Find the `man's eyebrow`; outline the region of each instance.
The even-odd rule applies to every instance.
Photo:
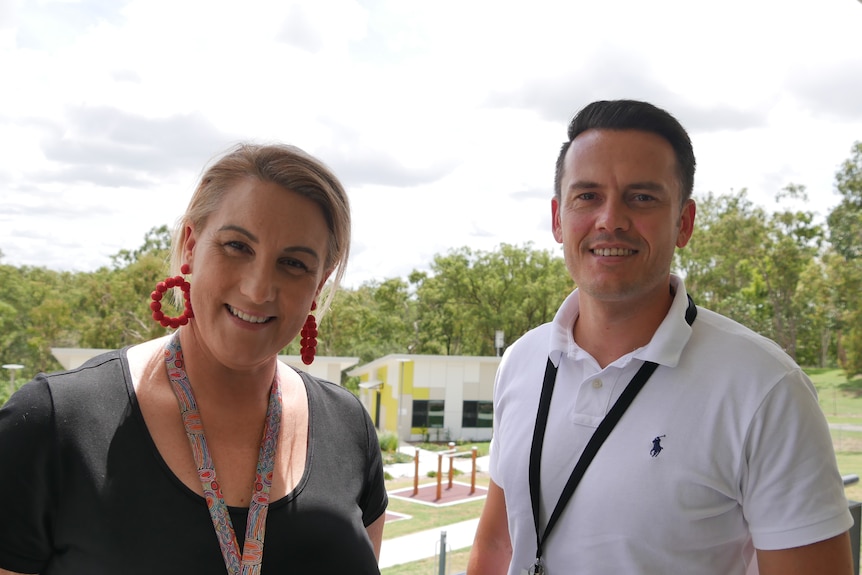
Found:
[[[569,185],[569,190],[582,190],[595,189],[601,187],[597,182],[586,180],[578,180]]]
[[[666,191],[666,187],[658,182],[650,181],[645,181],[641,182],[636,182],[629,184],[624,188],[627,190],[643,190],[657,192],[661,192]]]

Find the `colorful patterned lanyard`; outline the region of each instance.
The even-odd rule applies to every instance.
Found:
[[[232,523],[216,475],[215,468],[207,445],[202,422],[184,366],[184,361],[177,331],[165,346],[165,359],[170,380],[179,404],[183,420],[197,467],[204,494],[229,575],[259,575],[261,567],[270,488],[272,483],[275,456],[281,419],[281,394],[277,369],[273,380],[266,417],[266,423],[259,453],[254,489],[249,508],[245,541],[241,555]]]

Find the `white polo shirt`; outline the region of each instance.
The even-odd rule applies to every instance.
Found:
[[[687,295],[681,278],[670,277],[676,294],[670,310],[649,344],[603,368],[573,341],[572,328],[578,313],[578,291],[567,297],[553,321],[528,332],[507,350],[498,369],[494,401],[494,434],[490,462],[491,478],[504,489],[513,551],[510,575],[519,574],[535,561],[536,541],[528,481],[530,449],[547,358],[559,366],[546,429],[541,466],[541,527],[545,525],[577,460],[592,433],[645,360],[660,364],[597,454],[544,546],[544,560],[548,574],[743,574],[753,559],[754,549],[781,549],[813,543],[845,532],[852,524],[827,425],[809,378],[776,344],[731,320],[700,307],[692,327],[685,322]],[[654,452],[656,438],[662,450]]]

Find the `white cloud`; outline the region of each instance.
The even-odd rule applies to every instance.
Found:
[[[557,249],[549,230],[553,165],[570,116],[592,99],[629,97],[649,100],[672,111],[690,129],[698,159],[696,191],[722,193],[747,187],[754,202],[769,208],[775,191],[791,182],[808,186],[812,208],[824,214],[837,200],[832,190],[833,173],[862,134],[862,59],[858,52],[858,30],[862,29],[862,3],[847,0],[697,3],[683,0],[583,2],[489,0],[421,2],[391,0],[249,1],[240,4],[160,0],[0,1],[0,76],[11,89],[0,90],[0,241],[6,263],[86,270],[108,264],[111,253],[139,246],[147,229],[176,221],[205,162],[236,140],[283,141],[298,145],[329,163],[346,183],[354,211],[355,246],[348,270],[348,283],[401,276],[429,264],[433,256],[466,245],[479,249],[530,242],[540,249]]]

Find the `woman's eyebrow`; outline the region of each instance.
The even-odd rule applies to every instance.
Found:
[[[245,236],[254,243],[259,243],[258,237],[254,234],[241,226],[233,224],[227,224],[218,229],[221,231],[235,231]],[[299,252],[306,253],[312,256],[317,260],[321,259],[317,251],[310,247],[300,245],[286,247],[281,251],[284,253]]]
[[[244,235],[250,240],[254,242],[259,242],[258,237],[248,230],[240,226],[232,224],[228,224],[221,227],[218,231],[235,231]]]

